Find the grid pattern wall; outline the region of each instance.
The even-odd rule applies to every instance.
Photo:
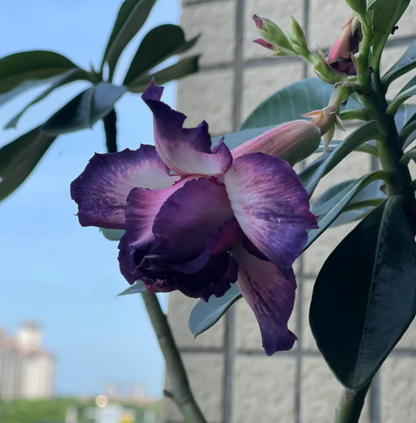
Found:
[[[327,423],[331,423],[341,389],[317,349],[308,325],[308,313],[314,279],[330,252],[353,227],[353,223],[327,231],[298,261],[295,266],[298,283],[297,299],[290,326],[300,339],[293,350],[267,357],[262,350],[259,330],[253,314],[242,299],[210,330],[194,339],[187,327],[187,319],[195,301],[175,293],[170,294],[169,307],[169,319],[183,356],[196,397],[210,423]],[[253,13],[272,19],[284,30],[288,29],[291,14],[301,23],[311,46],[319,45],[324,51],[338,37],[340,29],[350,12],[342,0],[183,0],[183,12],[181,23],[188,37],[203,33],[193,52],[201,54],[201,71],[180,81],[178,85],[178,109],[188,115],[187,126],[196,125],[202,120],[209,122],[211,134],[218,135],[237,130],[240,124],[256,106],[276,90],[303,78],[313,76],[313,71],[299,58],[267,59],[265,50],[251,42],[258,35],[251,18]],[[361,418],[360,423],[394,423],[414,421],[416,412],[416,326],[414,323],[384,365],[374,381]],[[399,24],[399,29],[389,43],[382,61],[385,70],[397,60],[416,35],[416,3],[411,3],[407,13]],[[335,183],[360,176],[378,165],[369,156],[361,153],[354,153],[319,184],[316,196]],[[169,399],[164,399],[164,423],[183,423],[175,406]],[[415,75],[411,74],[393,83],[389,91],[390,97],[398,92],[399,86]]]

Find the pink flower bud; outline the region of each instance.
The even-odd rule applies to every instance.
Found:
[[[358,51],[360,39],[360,25],[358,20],[352,14],[342,28],[342,33],[329,52],[327,59],[328,64],[335,70],[342,73],[346,73],[348,75],[355,75],[356,71],[352,57]]]
[[[275,47],[270,43],[269,43],[262,38],[258,38],[258,39],[253,40],[253,42],[258,44],[266,48],[274,51],[275,49]]]
[[[263,134],[239,146],[231,151],[234,159],[243,155],[258,152],[276,156],[286,161],[293,166],[295,164],[308,157],[315,152],[319,145],[321,136],[320,131],[313,123],[303,120],[298,120],[285,123],[269,130]]]
[[[263,19],[258,16],[254,14],[252,17],[255,23],[257,28],[260,29],[264,30],[265,29],[265,25],[264,24]]]

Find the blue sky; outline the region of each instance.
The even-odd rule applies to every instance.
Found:
[[[140,381],[145,383],[149,396],[161,395],[163,379],[163,362],[140,298],[135,296],[117,298],[116,295],[128,286],[119,273],[117,259],[117,243],[104,240],[96,228],[81,228],[75,216],[76,206],[69,196],[69,183],[78,176],[94,152],[104,152],[104,137],[102,124],[98,123],[93,129],[62,136],[55,143],[23,186],[0,205],[0,325],[12,335],[24,319],[35,319],[43,325],[45,347],[54,353],[57,361],[56,392],[60,395],[99,394],[105,382],[116,381],[126,390],[131,382]],[[98,69],[107,38],[122,0],[97,0],[20,0],[3,4],[0,16],[0,56],[31,49],[55,50],[66,55],[77,64],[89,68],[91,61]],[[127,94],[117,103],[119,148],[137,148],[140,143],[153,143],[151,114],[138,95]],[[16,130],[0,131],[0,147],[38,124],[85,87],[83,82],[69,87],[64,87],[25,114]],[[181,12],[178,0],[159,0],[144,28],[123,54],[116,76],[119,81],[143,34],[152,27],[162,23],[177,23]],[[37,88],[4,105],[0,110],[0,123],[1,127],[38,93]],[[169,83],[165,92],[164,100],[173,106],[175,101],[175,83]]]

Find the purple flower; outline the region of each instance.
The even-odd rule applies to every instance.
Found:
[[[186,117],[160,101],[163,89],[151,83],[142,97],[153,113],[155,146],[143,145],[136,151],[127,150],[112,154],[95,154],[84,171],[71,185],[71,195],[79,207],[78,217],[81,225],[126,230],[119,244],[119,260],[121,272],[130,284],[141,279],[150,292],[167,292],[180,289],[186,296],[207,300],[211,295],[222,296],[236,280],[245,299],[253,310],[259,323],[266,353],[270,355],[277,351],[291,349],[296,337],[286,326],[293,308],[296,285],[292,265],[307,241],[306,229],[317,227],[316,217],[310,213],[308,198],[299,178],[288,163],[275,156],[259,153],[237,154],[235,158],[222,141],[212,148],[207,122],[202,122],[197,128],[182,128]],[[258,138],[252,146],[257,149],[261,147]],[[307,131],[319,131],[312,123]]]

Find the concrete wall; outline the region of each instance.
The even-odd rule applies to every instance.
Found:
[[[170,295],[169,318],[182,353],[197,398],[210,423],[330,423],[342,388],[334,378],[317,349],[308,325],[308,312],[314,279],[329,253],[355,225],[349,224],[325,233],[296,264],[298,287],[296,306],[289,326],[300,338],[294,350],[268,357],[263,353],[258,326],[252,313],[244,300],[239,301],[215,327],[194,340],[187,327],[187,319],[195,301],[175,293]],[[324,50],[334,42],[349,13],[348,7],[340,0],[183,0],[183,15],[181,21],[188,37],[203,33],[193,51],[202,53],[201,72],[180,81],[178,87],[178,109],[188,115],[187,126],[195,125],[204,119],[209,123],[212,134],[217,135],[237,130],[240,124],[257,105],[278,89],[306,77],[313,76],[311,69],[298,58],[265,59],[268,52],[250,41],[258,36],[251,18],[253,13],[272,19],[284,30],[288,29],[291,14],[301,23],[307,34],[311,46],[318,44]],[[416,414],[416,328],[414,324],[386,362],[374,382],[360,422],[383,423],[413,422]],[[416,33],[416,3],[412,3],[383,57],[384,70],[400,57]],[[334,183],[362,175],[376,166],[368,155],[355,153],[322,181],[317,190],[317,196]],[[178,423],[183,422],[173,403],[165,398],[164,409],[165,422]],[[397,92],[399,84],[395,82],[389,96]],[[407,82],[410,77],[401,77],[401,83]]]

